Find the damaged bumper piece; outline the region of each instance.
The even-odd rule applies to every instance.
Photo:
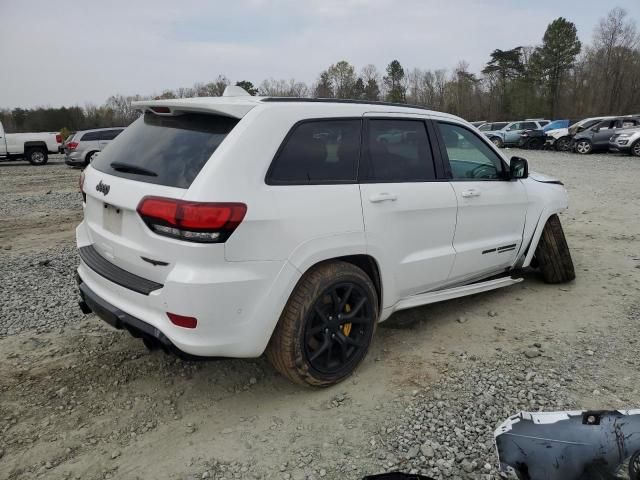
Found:
[[[640,410],[620,411],[571,411],[549,412],[522,412],[509,418],[495,430],[495,438],[501,473],[510,478],[533,480],[543,479],[554,480],[628,478],[632,480],[640,479]]]

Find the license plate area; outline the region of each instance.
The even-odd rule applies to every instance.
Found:
[[[103,227],[108,231],[114,234],[120,235],[122,230],[122,218],[123,214],[121,209],[110,204],[104,203],[103,206]]]

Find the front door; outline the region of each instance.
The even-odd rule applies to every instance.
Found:
[[[367,244],[370,254],[379,261],[381,270],[386,278],[383,302],[384,307],[392,306],[399,299],[441,286],[447,280],[454,261],[455,254],[452,244],[455,229],[457,205],[455,192],[448,181],[438,181],[432,148],[424,118],[390,115],[384,117],[366,117],[363,151],[360,169],[360,188]]]
[[[451,183],[456,195],[458,204],[457,222],[453,245],[456,252],[455,262],[451,272],[450,282],[459,282],[499,272],[511,266],[521,245],[527,205],[527,195],[523,184],[519,181],[505,180],[507,166],[500,156],[490,147],[488,142],[462,124],[443,122],[435,122],[440,133],[441,151],[450,169]]]

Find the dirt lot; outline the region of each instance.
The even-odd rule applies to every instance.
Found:
[[[534,272],[526,274],[525,282],[505,289],[396,314],[379,329],[372,350],[355,375],[341,385],[325,390],[304,389],[290,384],[274,372],[263,359],[186,362],[147,349],[127,334],[112,330],[93,315],[83,317],[76,308],[73,269],[78,260],[73,248],[74,228],[82,216],[77,185],[78,173],[54,157],[44,168],[20,164],[0,164],[0,410],[0,478],[171,478],[203,478],[346,479],[387,470],[417,471],[437,477],[494,478],[496,473],[492,433],[497,423],[521,409],[640,407],[640,357],[638,353],[640,304],[640,160],[616,155],[583,156],[546,152],[518,152],[529,159],[532,169],[562,178],[571,194],[571,207],[562,217],[578,276],[572,284],[556,286],[543,284]]]

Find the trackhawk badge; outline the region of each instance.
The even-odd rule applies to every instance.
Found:
[[[110,188],[110,185],[106,184],[103,183],[102,180],[96,185],[96,190],[106,196],[109,192]]]

